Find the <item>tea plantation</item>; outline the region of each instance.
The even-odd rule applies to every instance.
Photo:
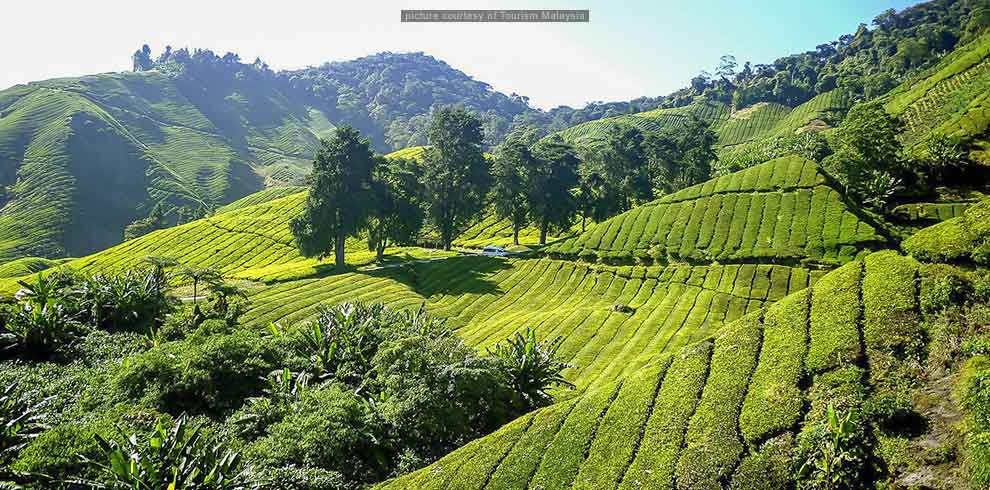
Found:
[[[378,488],[520,489],[567,488],[720,488],[723,481],[730,488],[763,488],[761,482],[769,480],[770,488],[777,488],[780,469],[790,464],[789,455],[801,423],[832,400],[820,391],[821,384],[856,391],[868,390],[859,361],[890,333],[888,319],[896,315],[918,315],[918,293],[911,278],[918,275],[919,262],[892,252],[879,252],[848,264],[827,275],[809,289],[791,294],[769,307],[759,308],[729,324],[708,338],[658,357],[619,381],[595,387],[571,399],[527,415],[491,435],[471,443],[423,470],[384,484]]]
[[[813,162],[797,157],[785,157],[691,187],[636,208],[596,225],[583,234],[554,244],[547,249],[553,255],[617,261],[630,260],[707,262],[712,260],[733,262],[755,260],[778,262],[809,260],[832,262],[847,262],[863,249],[882,248],[886,241],[877,225],[848,205]]]

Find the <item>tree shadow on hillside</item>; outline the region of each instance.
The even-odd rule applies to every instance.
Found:
[[[385,277],[405,284],[418,294],[427,298],[434,295],[480,294],[494,294],[500,291],[498,285],[492,278],[495,273],[513,267],[508,260],[493,257],[475,256],[458,256],[440,260],[426,261],[416,261],[364,272],[370,275]]]

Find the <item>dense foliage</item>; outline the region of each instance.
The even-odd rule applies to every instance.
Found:
[[[936,0],[909,7],[899,12],[891,8],[873,19],[871,28],[862,23],[854,33],[842,35],[835,41],[818,45],[815,50],[783,57],[769,64],[753,64],[746,62],[741,69],[733,56],[723,56],[713,73],[704,72],[691,80],[691,86],[674,93],[663,100],[662,107],[674,107],[687,104],[697,95],[731,104],[736,108],[743,108],[758,102],[775,102],[794,107],[816,96],[838,88],[872,99],[881,96],[909,77],[933,65],[959,44],[973,40],[990,26],[990,15],[983,2],[960,0]]]
[[[370,142],[361,138],[359,133],[352,128],[346,126],[336,129],[333,138],[322,141],[313,164],[313,171],[308,178],[310,184],[304,214],[290,222],[297,246],[305,256],[325,256],[332,250],[337,268],[345,267],[345,239],[355,235],[366,226],[374,198],[372,187],[372,176],[377,162],[370,148]]]

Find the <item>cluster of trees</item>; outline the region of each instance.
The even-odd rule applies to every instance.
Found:
[[[829,141],[831,154],[822,161],[823,167],[846,187],[847,192],[879,211],[887,211],[890,204],[899,197],[931,195],[940,185],[967,185],[968,175],[982,170],[969,159],[963,141],[938,133],[932,134],[912,152],[903,147],[900,137],[905,125],[901,119],[888,113],[879,101],[856,104]]]
[[[392,244],[415,243],[425,222],[438,232],[441,245],[449,250],[456,234],[482,209],[490,182],[488,163],[482,149],[482,132],[480,120],[462,108],[444,108],[434,114],[429,130],[431,147],[426,150],[422,160],[388,159],[373,152],[370,141],[361,137],[357,130],[348,126],[339,127],[333,137],[322,141],[309,180],[309,192],[304,213],[290,223],[298,248],[306,256],[326,256],[332,252],[338,267],[345,266],[345,240],[366,231],[370,248],[381,257],[386,247]]]
[[[698,95],[742,108],[757,102],[777,102],[793,107],[819,94],[839,87],[869,100],[882,95],[910,76],[931,66],[958,45],[976,38],[990,27],[990,7],[978,0],[935,0],[907,8],[900,12],[890,9],[876,17],[872,23],[873,29],[862,23],[855,33],[841,36],[833,42],[821,44],[814,50],[781,58],[770,64],[752,64],[746,61],[740,69],[734,56],[723,56],[713,72],[704,71],[691,81],[691,85],[662,100],[662,107],[675,107],[688,104]]]
[[[630,209],[634,205],[706,180],[711,176],[717,137],[706,121],[692,117],[683,127],[649,135],[630,126],[612,128],[600,145],[580,152],[557,136],[540,139],[538,130],[524,127],[513,131],[488,159],[483,151],[482,120],[464,109],[447,107],[434,112],[428,134],[430,144],[419,161],[375,155],[368,140],[352,127],[339,127],[332,138],[323,141],[314,161],[305,212],[290,223],[299,250],[306,256],[334,256],[338,268],[345,265],[345,240],[366,232],[370,249],[376,251],[380,260],[388,245],[416,244],[425,224],[437,234],[440,245],[448,251],[456,237],[490,205],[494,212],[512,224],[515,245],[521,228],[532,225],[540,230],[540,245],[544,244],[549,233],[567,231],[579,214],[584,228],[587,218],[601,220]]]

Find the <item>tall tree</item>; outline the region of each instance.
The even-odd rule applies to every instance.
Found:
[[[882,172],[896,177],[904,171],[902,154],[903,148],[898,138],[903,129],[903,123],[899,118],[888,113],[880,102],[869,102],[855,105],[837,130],[835,139],[836,153],[824,161],[826,167],[850,190],[854,190],[869,172]]]
[[[619,212],[629,211],[635,202],[651,200],[653,196],[646,159],[643,150],[643,132],[631,126],[619,127],[612,126],[605,137],[603,146],[594,156],[598,159],[607,184],[615,197]]]
[[[313,171],[309,177],[309,192],[304,213],[293,219],[290,224],[297,246],[303,255],[323,257],[333,250],[337,269],[345,266],[345,239],[355,235],[366,226],[368,216],[371,210],[374,197],[372,189],[372,174],[377,163],[367,139],[362,138],[359,132],[350,126],[340,126],[331,138],[323,140],[314,160]]]
[[[713,164],[717,159],[717,153],[715,149],[718,138],[717,134],[712,130],[709,122],[696,116],[692,115],[686,124],[681,130],[678,140],[678,145],[681,154],[680,163],[680,172],[679,181],[675,183],[679,189],[703,182],[711,177]]]
[[[644,137],[643,150],[646,159],[650,183],[655,192],[670,193],[703,182],[711,177],[713,164],[718,159],[715,147],[718,137],[707,121],[692,115],[683,127],[658,134],[652,133]]]
[[[488,163],[482,151],[482,128],[480,119],[462,108],[444,107],[435,112],[428,130],[428,139],[431,146],[425,151],[423,161],[423,178],[427,212],[429,219],[439,232],[443,249],[449,250],[454,237],[482,207],[489,185],[490,177]]]
[[[529,212],[528,183],[536,163],[529,146],[532,138],[528,137],[526,133],[515,131],[496,149],[492,172],[491,200],[496,214],[499,218],[508,219],[511,224],[513,232],[513,245],[519,245],[519,231],[529,223]]]
[[[420,182],[422,170],[419,164],[414,160],[397,158],[398,159],[382,159],[375,169],[373,182],[374,200],[369,221],[368,232],[369,249],[375,251],[379,261],[383,258],[385,248],[392,244],[400,245],[414,242],[423,224],[423,212],[420,202]]]
[[[549,231],[564,231],[572,225],[578,204],[574,191],[578,184],[577,169],[580,163],[573,148],[558,135],[554,135],[549,138],[536,144],[533,150],[536,164],[529,175],[528,188],[528,205],[530,217],[540,230],[539,244],[544,245]]]
[[[151,48],[146,44],[144,44],[141,49],[137,50],[132,56],[133,66],[133,71],[137,72],[150,70],[153,66],[153,62],[151,56]]]

